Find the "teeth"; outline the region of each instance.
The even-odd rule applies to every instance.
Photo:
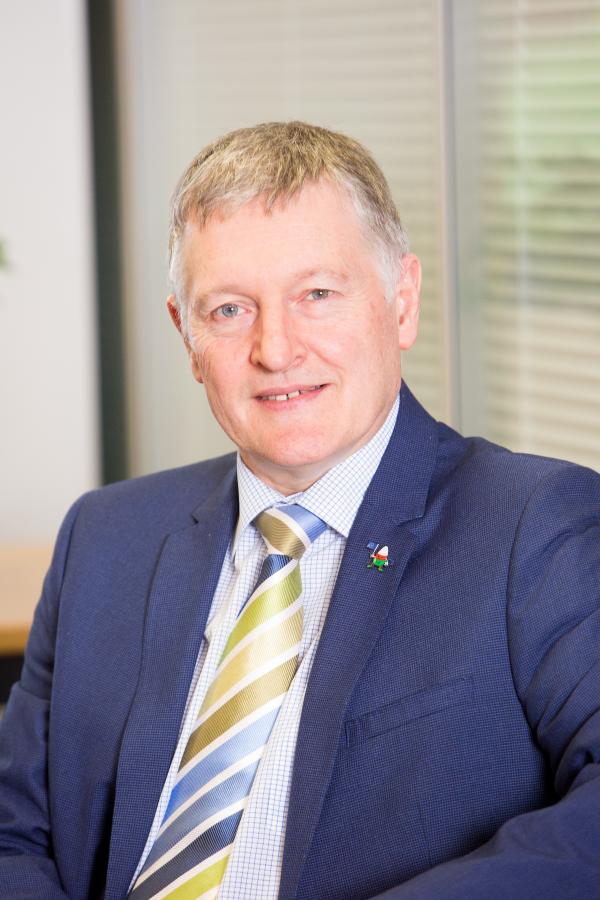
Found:
[[[291,399],[293,399],[303,394],[316,391],[320,388],[320,385],[316,385],[306,390],[298,390],[287,394],[275,395],[268,395],[263,397],[262,399],[281,402]]]

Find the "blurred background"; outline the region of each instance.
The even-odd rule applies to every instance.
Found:
[[[347,132],[369,146],[389,179],[413,249],[423,260],[424,277],[421,337],[404,362],[404,376],[431,413],[467,433],[479,433],[514,449],[568,458],[600,470],[600,0],[293,0],[0,0],[0,528],[0,684],[14,677],[56,531],[68,506],[80,493],[99,484],[193,461],[230,449],[213,421],[163,306],[167,292],[165,247],[170,194],[184,166],[203,145],[224,131],[266,120],[299,118]]]

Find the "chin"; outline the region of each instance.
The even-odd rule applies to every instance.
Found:
[[[275,469],[292,474],[296,471],[300,477],[304,472],[306,477],[314,475],[314,480],[318,479],[343,458],[343,453],[338,456],[331,452],[325,452],[323,448],[311,451],[299,449],[287,452],[275,451],[254,456],[260,459],[264,469]]]
[[[277,464],[287,466],[302,466],[317,463],[328,458],[334,453],[334,449],[323,435],[313,435],[303,433],[300,438],[290,439],[286,434],[285,438],[279,440],[275,437],[266,448],[265,458],[270,459]]]

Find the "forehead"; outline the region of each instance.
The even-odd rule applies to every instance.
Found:
[[[226,207],[213,213],[202,228],[192,219],[187,221],[182,237],[182,259],[187,281],[221,276],[223,268],[234,275],[238,272],[268,272],[272,277],[280,271],[284,275],[292,267],[323,269],[370,267],[373,263],[373,247],[366,237],[352,201],[346,190],[327,181],[305,185],[297,194],[285,201],[278,201],[267,211],[262,197],[252,200],[232,209]]]

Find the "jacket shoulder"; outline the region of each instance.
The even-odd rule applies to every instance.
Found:
[[[464,437],[443,423],[438,423],[439,443],[438,462],[432,486],[445,484],[449,481],[466,487],[476,495],[481,493],[515,499],[520,498],[524,500],[537,491],[541,485],[549,485],[562,483],[600,485],[600,476],[597,472],[567,460],[520,452],[515,452],[481,437]]]
[[[170,530],[189,525],[193,512],[218,490],[225,491],[234,483],[236,470],[236,453],[226,455],[193,464],[112,483],[89,492],[77,501],[78,518],[91,519],[113,523],[117,529],[132,527],[142,522],[160,522],[161,530]]]

